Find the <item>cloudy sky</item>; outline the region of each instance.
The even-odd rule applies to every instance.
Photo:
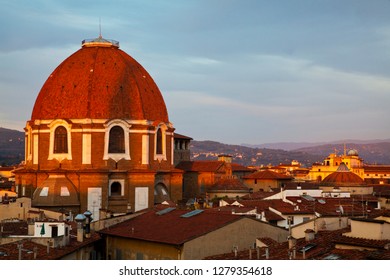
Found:
[[[389,139],[390,133],[390,1],[382,0],[305,0],[185,0],[181,0],[65,1],[34,1],[0,0],[0,127],[22,130],[29,119],[36,98],[43,84],[52,71],[65,59],[80,48],[82,39],[99,37],[99,20],[103,37],[120,41],[121,48],[145,67],[160,88],[167,106],[170,120],[176,128],[176,132],[190,136],[196,140],[212,140],[230,144],[280,142],[313,142],[346,139]]]

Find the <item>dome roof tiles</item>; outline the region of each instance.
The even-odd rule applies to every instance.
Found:
[[[337,171],[333,173],[324,178],[323,183],[335,183],[339,184],[346,183],[360,184],[364,184],[364,180],[356,174],[352,172],[337,172]]]
[[[354,173],[349,170],[347,166],[343,163],[341,163],[336,172],[334,172],[329,175],[323,179],[322,183],[330,184],[334,184],[338,185],[343,184],[359,184],[363,185],[364,181],[361,177]]]
[[[112,119],[116,118],[138,120],[146,120],[168,122],[168,113],[160,91],[150,75],[137,61],[117,47],[97,46],[84,46],[62,62],[53,72],[45,82],[36,100],[32,114],[31,120],[42,119],[73,119],[87,118],[96,119]]]

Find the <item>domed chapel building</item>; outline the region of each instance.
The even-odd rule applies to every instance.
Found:
[[[148,208],[164,200],[178,201],[182,196],[182,171],[174,169],[174,127],[169,121],[167,109],[161,93],[153,79],[139,63],[119,48],[119,42],[100,38],[83,41],[81,48],[62,62],[46,80],[36,100],[30,120],[26,124],[25,131],[26,139],[25,166],[14,172],[18,195],[31,197],[33,207],[57,210],[70,210],[74,213],[82,213],[87,210],[92,211],[94,220],[102,218],[103,213],[128,213]]]

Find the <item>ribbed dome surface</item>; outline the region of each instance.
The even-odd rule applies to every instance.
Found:
[[[333,184],[337,185],[350,184],[364,184],[364,180],[361,177],[354,173],[350,171],[348,167],[346,166],[344,162],[342,162],[338,168],[337,171],[332,173],[323,179],[322,183]]]
[[[49,77],[43,86],[36,100],[30,120],[43,119],[82,119],[86,118],[97,119],[121,119],[144,120],[168,122],[168,115],[165,103],[159,89],[147,71],[135,60],[117,47],[104,45],[86,45],[62,62]]]
[[[352,172],[340,172],[336,171],[325,177],[322,183],[344,184],[350,184],[348,183],[357,184],[364,184],[364,180],[356,174]]]

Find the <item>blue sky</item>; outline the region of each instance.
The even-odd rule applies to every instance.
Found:
[[[52,71],[65,59],[80,48],[82,39],[98,37],[100,17],[103,38],[119,40],[121,48],[145,67],[160,88],[167,106],[170,120],[176,128],[176,132],[190,136],[196,140],[214,140],[230,144],[298,141],[313,142],[346,139],[390,139],[390,1],[380,0],[307,1],[233,0],[96,1],[34,1],[0,0],[0,126],[20,130],[30,118],[33,105],[41,87]]]

